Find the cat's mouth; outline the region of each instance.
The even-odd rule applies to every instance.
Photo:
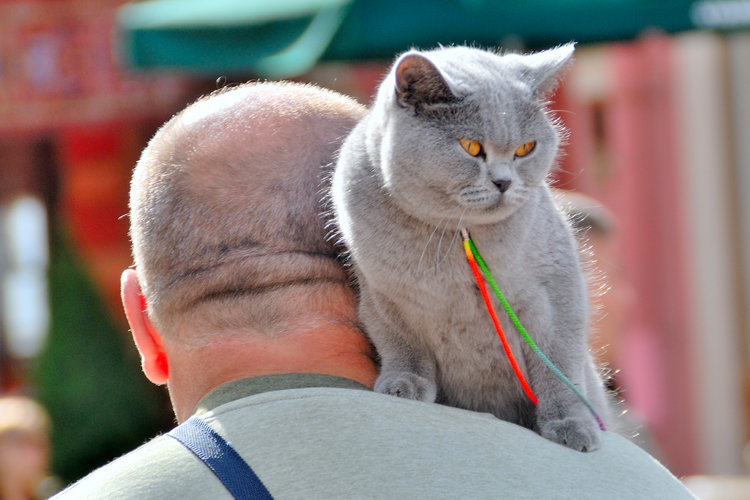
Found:
[[[475,186],[467,186],[461,189],[458,194],[457,199],[460,204],[471,209],[486,211],[492,211],[500,208],[505,204],[508,197],[508,193],[502,193],[496,189],[488,189],[483,186]]]
[[[480,186],[467,186],[461,190],[456,198],[457,202],[463,207],[468,210],[466,218],[475,222],[482,223],[490,223],[499,221],[510,215],[522,202],[512,190],[508,190],[502,192],[493,185],[492,188]]]

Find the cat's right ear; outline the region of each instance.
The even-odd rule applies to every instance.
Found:
[[[395,64],[395,90],[397,103],[402,107],[414,107],[421,105],[455,101],[456,97],[440,71],[425,57],[415,52],[406,52]]]
[[[575,43],[571,43],[552,49],[525,56],[521,56],[528,69],[525,73],[530,80],[530,85],[537,97],[544,99],[554,91],[558,84],[562,76],[570,66],[573,60],[573,55],[575,48]]]

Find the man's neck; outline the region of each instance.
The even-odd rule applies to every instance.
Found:
[[[199,401],[214,389],[231,381],[254,376],[284,373],[319,373],[347,378],[372,387],[377,376],[377,371],[373,361],[371,348],[361,333],[347,325],[333,324],[294,332],[274,338],[247,337],[237,341],[236,337],[211,342],[207,346],[187,347],[175,341],[165,342],[169,360],[169,392],[178,421],[182,422],[188,418]]]

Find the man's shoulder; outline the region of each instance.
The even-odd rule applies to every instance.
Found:
[[[54,500],[111,499],[180,498],[185,500],[193,498],[190,494],[197,482],[206,483],[200,495],[194,498],[205,498],[206,489],[214,487],[217,491],[215,498],[221,498],[223,487],[203,464],[177,441],[167,436],[160,436],[98,469],[55,496]]]
[[[551,442],[529,430],[497,419],[489,415],[362,391],[333,388],[308,388],[276,391],[240,398],[216,406],[200,416],[248,462],[274,496],[280,498],[546,498],[553,492],[560,498],[693,498],[670,473],[635,445],[612,433],[605,433],[600,451],[581,453]],[[197,498],[229,498],[227,492],[205,465],[171,437],[161,437],[102,468],[64,492],[57,500],[100,498],[174,498],[182,500]]]
[[[327,388],[313,388],[272,392],[242,399],[217,407],[203,417],[216,430],[222,433],[251,464],[271,492],[278,492],[289,498],[315,497],[340,498],[372,498],[365,493],[377,491],[385,498],[492,498],[509,495],[515,498],[541,498],[555,491],[562,497],[577,498],[648,498],[653,492],[662,498],[692,498],[676,478],[646,453],[629,441],[611,432],[604,433],[601,449],[591,453],[577,452],[543,438],[532,431],[485,414],[362,391]],[[316,457],[305,461],[300,457]]]

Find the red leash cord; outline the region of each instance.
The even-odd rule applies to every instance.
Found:
[[[518,365],[506,338],[493,307],[490,300],[487,290],[472,252],[468,241],[464,240],[463,243],[467,257],[475,277],[476,281],[482,295],[506,354],[517,377],[525,392],[531,401],[536,405],[537,400],[525,378],[523,373]]]

